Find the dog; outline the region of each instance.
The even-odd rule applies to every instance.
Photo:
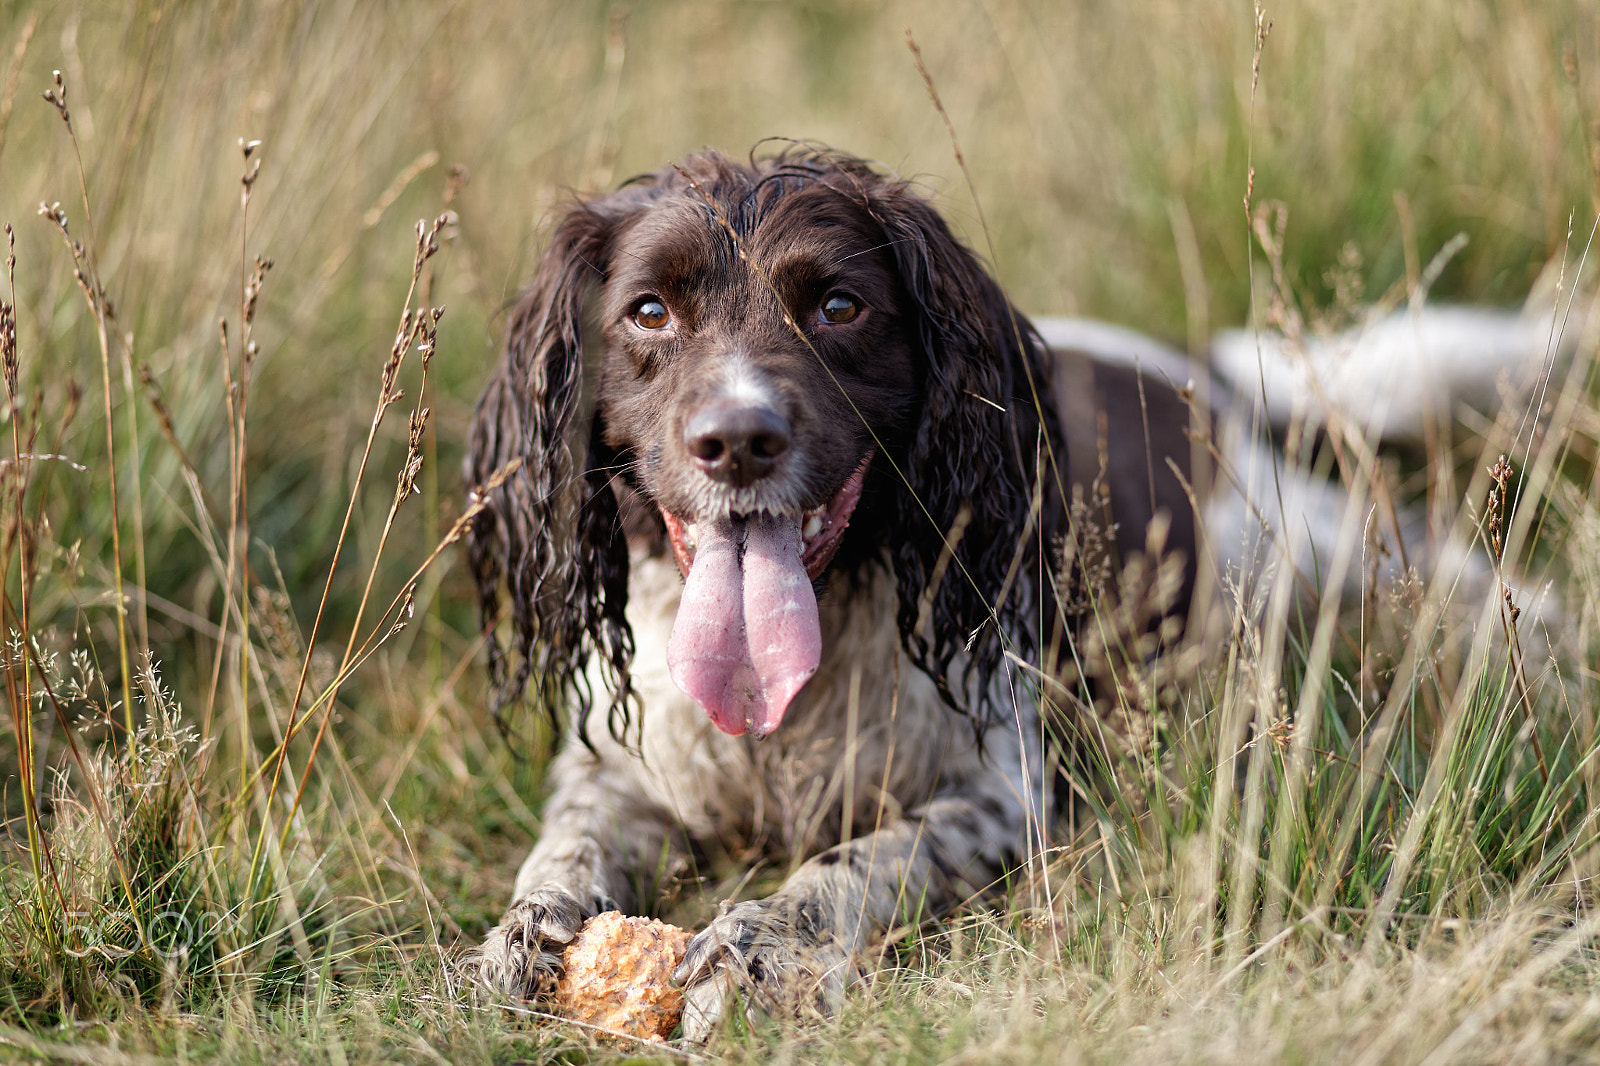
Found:
[[[1218,416],[1193,402],[1192,364],[1152,341],[1085,323],[1052,323],[1053,344],[1012,306],[990,273],[911,184],[844,153],[798,145],[744,162],[705,152],[572,207],[557,225],[532,282],[511,313],[504,354],[475,407],[465,479],[483,493],[468,539],[497,708],[529,698],[565,723],[539,840],[519,870],[510,908],[465,964],[475,979],[507,996],[537,998],[559,978],[561,950],[586,918],[605,910],[648,911],[660,876],[711,850],[790,863],[790,875],[767,897],[729,903],[692,941],[674,976],[685,994],[684,1035],[703,1040],[731,1010],[777,1015],[834,1008],[872,943],[895,925],[940,916],[992,889],[1044,842],[1052,801],[1045,685],[1069,659],[1083,621],[1085,574],[1142,560],[1172,577],[1143,628],[1142,656],[1187,625],[1205,548],[1197,510],[1214,497],[1202,454]],[[493,638],[501,614],[509,615],[510,647]]]

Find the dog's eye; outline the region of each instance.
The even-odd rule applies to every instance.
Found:
[[[671,321],[671,314],[659,300],[647,299],[639,304],[630,316],[635,325],[643,329],[655,331],[665,328]]]
[[[854,320],[859,314],[861,309],[858,303],[851,297],[837,293],[829,296],[823,303],[820,312],[822,318],[828,323],[839,324],[847,323]]]

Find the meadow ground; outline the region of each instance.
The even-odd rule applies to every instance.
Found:
[[[0,221],[9,225],[0,328],[7,405],[0,449],[0,603],[8,709],[0,738],[0,1059],[94,1062],[610,1061],[1531,1063],[1600,1060],[1600,768],[1595,764],[1600,608],[1600,415],[1590,334],[1537,392],[1378,466],[1347,436],[1299,461],[1340,467],[1368,499],[1410,498],[1524,572],[1516,602],[1547,586],[1563,604],[1553,632],[1441,579],[1371,584],[1361,598],[1297,618],[1280,572],[1222,640],[1137,672],[1117,713],[1143,732],[1087,739],[1074,810],[993,906],[889,937],[882,968],[835,1020],[724,1033],[706,1049],[632,1047],[459,993],[446,962],[495,919],[538,821],[539,777],[552,738],[536,714],[489,720],[469,580],[450,536],[464,512],[458,465],[466,420],[511,300],[571,190],[598,190],[706,144],[738,152],[771,135],[824,140],[916,177],[1029,312],[1095,314],[1200,350],[1213,329],[1247,323],[1315,331],[1418,297],[1514,307],[1528,295],[1578,322],[1600,183],[1600,13],[1583,0],[1228,2],[743,2],[217,3],[0,0]],[[691,923],[734,885],[713,869],[665,903]],[[905,42],[908,27],[948,111],[967,174]]]

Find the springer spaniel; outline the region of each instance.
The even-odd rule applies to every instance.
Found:
[[[584,919],[606,909],[649,910],[659,878],[709,850],[788,861],[790,874],[769,897],[728,904],[694,940],[675,976],[686,994],[685,1035],[702,1039],[733,1006],[779,1014],[835,1004],[868,943],[896,924],[941,915],[985,891],[1044,839],[1050,789],[1039,679],[1070,655],[1083,596],[1061,572],[1165,548],[1179,575],[1147,627],[1167,633],[1187,614],[1199,559],[1188,398],[1158,366],[1176,357],[1141,338],[1068,328],[1053,351],[929,203],[903,182],[842,153],[796,147],[745,164],[707,152],[576,206],[562,219],[510,324],[504,357],[478,402],[465,475],[474,486],[521,459],[475,522],[469,545],[485,626],[494,629],[507,590],[515,654],[490,641],[489,668],[499,707],[526,695],[567,720],[539,840],[519,871],[510,908],[468,962],[481,981],[512,996],[540,996],[559,975],[561,949]]]

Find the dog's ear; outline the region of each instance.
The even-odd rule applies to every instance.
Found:
[[[868,194],[894,255],[911,314],[922,385],[922,409],[914,416],[895,514],[895,563],[899,593],[899,628],[908,653],[943,686],[954,705],[974,711],[973,699],[984,704],[1007,649],[1027,660],[1039,651],[1039,605],[1033,589],[1052,585],[1034,577],[1054,535],[1056,469],[1065,469],[1064,447],[1051,404],[1039,402],[1048,386],[1038,338],[976,256],[957,240],[935,208],[900,182],[886,182]],[[966,668],[951,672],[965,650]]]
[[[512,311],[503,358],[476,404],[464,475],[470,491],[515,459],[522,465],[494,490],[469,530],[467,547],[478,593],[497,723],[504,707],[521,697],[532,677],[535,701],[554,714],[564,693],[577,691],[580,734],[594,699],[583,674],[591,652],[601,653],[610,671],[612,732],[625,726],[633,639],[625,617],[629,555],[609,483],[611,461],[591,414],[593,381],[586,382],[583,330],[584,304],[604,276],[612,239],[630,204],[621,194],[575,207],[558,225],[531,284]],[[507,583],[516,662],[512,670],[495,633],[500,611],[499,582]]]

